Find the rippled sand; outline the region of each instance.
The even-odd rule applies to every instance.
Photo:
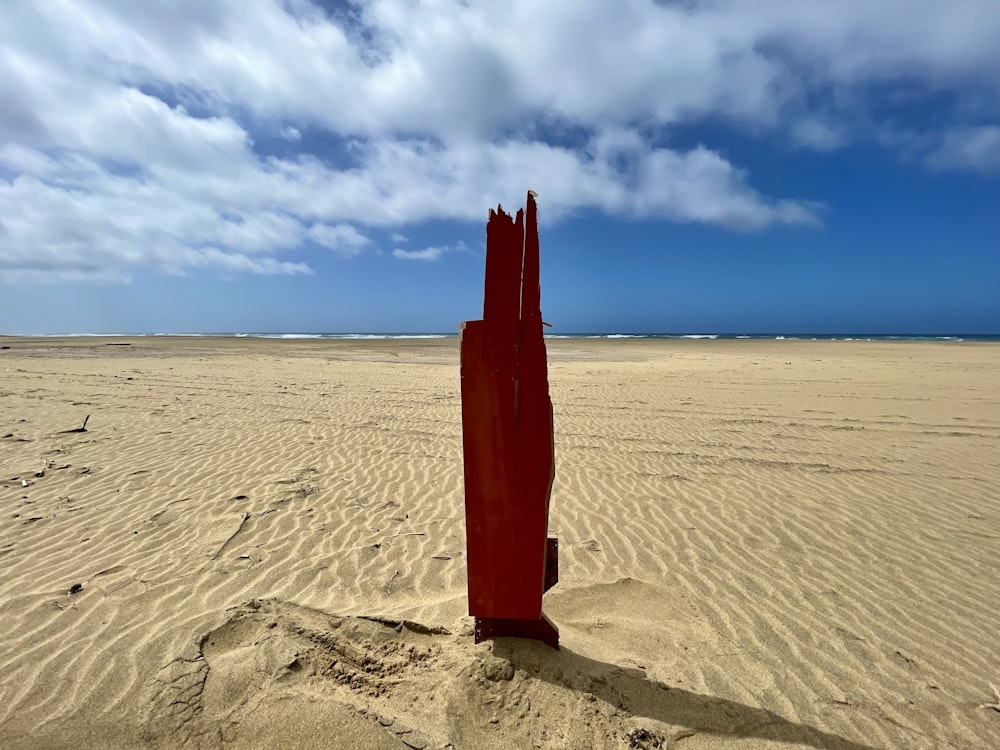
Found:
[[[683,748],[989,748],[1000,738],[1000,716],[989,683],[1000,680],[1000,346],[994,344],[770,341],[549,341],[557,468],[549,527],[560,539],[560,582],[546,597],[545,611],[561,630],[563,650],[512,640],[474,646],[466,610],[459,384],[456,340],[344,342],[118,338],[109,340],[1,340],[0,365],[0,747],[17,748],[139,747],[578,748],[672,747]]]

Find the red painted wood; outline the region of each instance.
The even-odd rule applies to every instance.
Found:
[[[548,389],[546,356],[540,307],[539,250],[535,200],[529,193],[523,245],[521,300],[515,414],[515,482],[514,495],[517,536],[521,550],[519,575],[524,577],[519,592],[524,610],[530,607],[530,617],[539,617],[541,613],[541,599],[544,592],[548,510],[549,496],[554,475],[552,410]]]
[[[513,389],[503,388],[496,377],[497,355],[485,321],[471,321],[463,324],[460,336],[464,466],[466,501],[467,557],[470,614],[485,617],[516,616],[503,614],[511,610],[509,603],[515,600],[517,581],[510,574],[514,561],[515,551],[511,542],[517,533],[514,518],[514,477]]]
[[[525,619],[477,618],[474,633],[476,643],[495,637],[512,637],[529,638],[542,641],[556,649],[560,648],[558,642],[559,635],[558,630],[545,615],[541,614],[539,618]]]
[[[490,211],[487,226],[486,265],[483,321],[503,331],[502,337],[513,345],[516,338],[516,328],[519,320],[520,298],[520,283],[523,247],[523,211],[518,211],[516,223],[498,206],[497,211]]]
[[[546,577],[547,558],[551,555],[547,535],[548,505],[554,473],[553,427],[540,303],[537,209],[533,196],[529,193],[526,213],[519,210],[514,220],[500,208],[490,212],[487,227],[487,246],[483,320],[463,323],[460,337],[462,389],[463,438],[468,556],[469,612],[480,619],[540,621],[542,595],[558,574],[554,564]],[[525,633],[549,631],[525,626]]]

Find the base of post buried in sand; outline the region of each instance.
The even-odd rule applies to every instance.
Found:
[[[541,641],[558,650],[559,633],[557,629],[542,612],[540,619],[514,619],[479,617],[475,618],[475,643],[498,637],[512,637],[533,639]]]
[[[559,630],[542,612],[539,619],[523,619],[475,617],[475,644],[496,637],[515,637],[539,640],[558,650],[559,646]],[[558,537],[547,537],[544,591],[549,591],[558,581]]]

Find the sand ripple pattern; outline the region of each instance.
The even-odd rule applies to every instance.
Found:
[[[996,717],[979,708],[1000,670],[1000,659],[987,634],[997,631],[1000,595],[1000,358],[996,349],[869,347],[847,350],[803,344],[796,346],[678,348],[664,361],[558,364],[552,368],[559,440],[553,526],[561,535],[563,586],[578,582],[584,592],[594,579],[638,578],[660,592],[624,607],[627,597],[604,593],[600,599],[622,601],[621,612],[572,614],[611,643],[631,639],[644,648],[638,659],[679,684],[769,710],[880,747],[988,747],[998,731]],[[645,628],[636,628],[635,610],[655,610]]]
[[[1000,715],[981,707],[1000,678],[1000,606],[1000,349],[978,345],[799,342],[552,343],[550,371],[556,423],[557,473],[549,525],[560,538],[561,582],[547,597],[546,609],[561,628],[565,649],[558,658],[517,642],[472,648],[466,611],[459,382],[454,342],[412,347],[210,342],[164,348],[90,348],[4,353],[0,391],[0,679],[0,745],[54,747],[72,726],[75,744],[223,746],[244,738],[255,720],[245,706],[274,711],[259,695],[281,695],[300,708],[327,689],[313,663],[299,675],[294,653],[304,636],[330,630],[330,619],[363,615],[417,622],[451,631],[433,644],[440,710],[406,709],[409,697],[340,701],[370,746],[398,746],[406,732],[366,734],[387,709],[409,728],[427,721],[426,747],[629,747],[668,747],[985,748],[996,742]],[[291,622],[277,650],[265,645],[269,621]],[[211,684],[212,664],[230,682]],[[87,432],[67,432],[89,415]]]

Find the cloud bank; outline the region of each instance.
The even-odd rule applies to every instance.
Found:
[[[670,140],[675,127],[714,123],[799,148],[830,152],[862,140],[882,144],[936,169],[1000,173],[1000,6],[993,0],[911,1],[902,12],[898,0],[661,2],[626,0],[614,3],[383,0],[319,5],[305,0],[150,0],[11,0],[0,36],[0,279],[118,281],[143,268],[178,275],[199,269],[266,274],[309,274],[308,253],[327,252],[348,258],[376,246],[371,235],[434,219],[482,220],[484,206],[519,202],[529,186],[542,194],[544,219],[554,222],[587,210],[625,219],[697,222],[739,231],[820,224],[821,207],[800,197],[765,195],[753,186],[753,176],[708,144],[680,148]],[[938,95],[948,98],[942,117],[928,118],[920,103]],[[394,251],[399,258],[434,260],[443,254],[430,249]]]

